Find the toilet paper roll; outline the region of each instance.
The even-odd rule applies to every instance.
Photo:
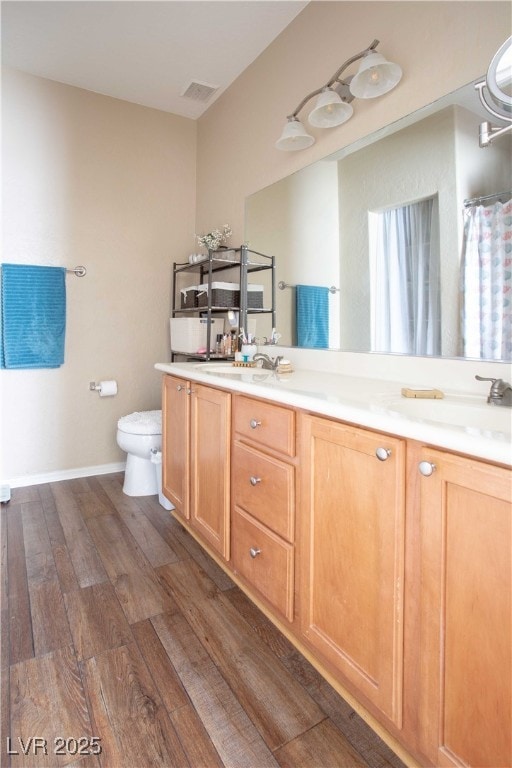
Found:
[[[117,394],[117,381],[113,380],[108,380],[104,381],[100,381],[99,384],[99,389],[98,389],[100,397],[113,396]]]

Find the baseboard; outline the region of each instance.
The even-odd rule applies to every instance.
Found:
[[[124,471],[125,470],[126,462],[115,463],[70,469],[32,475],[26,475],[9,480],[7,484],[12,488],[16,488],[42,484],[52,482],[87,477]]]

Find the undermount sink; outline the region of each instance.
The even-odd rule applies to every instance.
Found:
[[[244,374],[258,372],[262,370],[256,367],[236,366],[228,362],[223,363],[215,362],[207,362],[198,364],[197,368],[203,371],[215,374]]]
[[[510,437],[512,424],[512,408],[488,404],[479,396],[459,396],[453,395],[440,399],[407,398],[401,397],[383,398],[381,404],[388,413],[416,420],[431,422],[448,426],[455,426],[470,431],[501,433],[506,436]]]

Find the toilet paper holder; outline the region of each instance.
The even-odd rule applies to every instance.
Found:
[[[95,391],[99,393],[100,397],[112,396],[117,394],[117,382],[114,380],[107,381],[101,381],[97,383],[93,381],[89,382],[89,387],[90,391]]]

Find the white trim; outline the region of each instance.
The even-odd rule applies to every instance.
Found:
[[[12,488],[24,487],[34,485],[65,480],[125,471],[126,462],[115,463],[63,470],[59,470],[52,472],[30,475],[21,476],[8,481],[8,485]]]

